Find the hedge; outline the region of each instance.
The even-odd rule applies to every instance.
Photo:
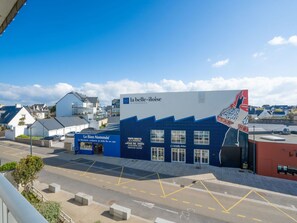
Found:
[[[16,168],[17,163],[15,162],[8,162],[10,163],[6,163],[1,166],[0,167],[0,172],[8,171],[13,170]]]

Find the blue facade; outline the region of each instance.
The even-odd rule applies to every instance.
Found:
[[[164,147],[164,162],[172,162],[171,148],[182,148],[186,149],[186,163],[194,163],[194,149],[200,149],[209,150],[209,164],[211,165],[220,166],[220,161],[219,154],[222,146],[235,146],[236,140],[224,139],[228,135],[232,138],[239,139],[239,143],[242,148],[244,155],[247,148],[248,135],[247,134],[231,128],[218,122],[217,121],[215,116],[200,120],[195,120],[193,116],[179,120],[175,120],[173,116],[159,120],[155,120],[155,116],[140,120],[139,121],[136,116],[120,121],[121,134],[121,157],[126,158],[149,160],[151,160],[151,147]],[[194,144],[194,131],[209,131],[210,135],[209,145],[198,145]],[[186,144],[175,144],[171,142],[171,130],[186,130]],[[150,138],[151,130],[164,130],[164,143],[152,143]]]
[[[96,145],[102,145],[103,151],[103,155],[105,156],[120,157],[120,136],[118,135],[109,135],[100,133],[94,134],[87,134],[80,133],[82,134],[75,134],[75,153],[78,154],[90,154],[88,155],[94,154],[94,150]],[[81,148],[81,142],[88,143],[92,146],[88,149],[85,149]]]

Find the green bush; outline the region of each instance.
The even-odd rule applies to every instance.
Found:
[[[10,163],[6,163],[1,166],[0,167],[0,172],[4,171],[8,171],[13,170],[16,168],[17,163],[15,162],[8,162]]]
[[[17,137],[17,138],[28,139],[30,139],[30,136],[26,135],[20,135],[18,136]],[[39,140],[43,137],[36,136],[32,136],[32,140]]]
[[[30,191],[23,190],[22,194],[30,203],[34,205],[39,203],[41,202],[39,198],[33,193]]]
[[[34,205],[37,210],[38,210],[41,215],[43,215],[46,220],[50,223],[57,223],[60,221],[59,218],[61,207],[59,203],[51,201],[46,201],[48,202],[37,203]]]

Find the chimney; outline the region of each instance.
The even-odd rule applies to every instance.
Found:
[[[22,105],[20,104],[15,104],[15,107],[18,108],[22,108]]]

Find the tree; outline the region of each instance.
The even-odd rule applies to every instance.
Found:
[[[42,158],[41,158],[37,156],[32,156],[28,155],[26,158],[22,158],[16,166],[16,167],[12,175],[16,183],[19,185],[19,184],[23,186],[25,191],[29,191],[32,184],[35,179],[37,179],[37,174],[43,167],[44,166]]]

